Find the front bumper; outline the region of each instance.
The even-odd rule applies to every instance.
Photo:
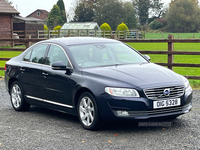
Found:
[[[178,116],[189,112],[192,108],[192,91],[190,91],[181,96],[181,105],[179,106],[169,107],[167,108],[153,109],[153,100],[152,100],[145,98],[132,98],[126,99],[113,98],[103,97],[99,98],[98,102],[100,103],[99,106],[99,110],[101,119],[106,121],[109,120],[116,120],[129,119],[138,120],[154,118],[164,118],[172,116]]]
[[[117,113],[117,111],[116,110],[112,110],[113,114],[118,117],[124,118],[137,119],[135,120],[139,119],[143,119],[156,118],[172,116],[180,115],[186,113],[187,113],[191,110],[192,106],[192,102],[184,106],[175,107],[162,109],[157,110],[141,111],[121,111],[121,114]]]

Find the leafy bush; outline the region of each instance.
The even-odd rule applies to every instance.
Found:
[[[126,24],[122,22],[122,23],[118,25],[117,30],[117,31],[121,33],[117,35],[119,35],[118,39],[119,38],[123,38],[122,37],[124,38],[125,34],[124,36],[125,32],[126,31],[129,30]],[[130,35],[129,31],[127,33],[127,35]],[[120,32],[120,31],[124,31],[124,32]]]
[[[44,26],[44,30],[48,30],[48,28],[45,24]]]
[[[56,28],[55,26],[53,30],[56,31],[52,33],[54,34],[59,34],[59,30],[61,29],[61,26],[56,26]]]
[[[61,28],[61,26],[57,26],[52,30],[60,30]]]
[[[104,31],[111,31],[111,28],[109,24],[107,23],[103,23],[100,27],[101,30]]]
[[[126,24],[122,22],[122,23],[118,25],[117,30],[118,31],[122,31],[129,30]]]
[[[156,20],[152,21],[149,25],[151,29],[156,30],[161,28],[164,27],[163,23],[160,22]]]
[[[104,31],[105,35],[106,33],[105,37],[111,37],[111,28],[109,24],[107,23],[103,23],[100,27],[101,30]],[[102,36],[104,36],[103,34]]]

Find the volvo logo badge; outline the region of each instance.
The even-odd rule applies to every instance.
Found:
[[[166,96],[169,96],[170,94],[170,88],[166,88],[168,89],[165,89],[163,93],[165,97]]]

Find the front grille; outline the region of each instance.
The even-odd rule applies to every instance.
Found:
[[[144,92],[146,96],[148,99],[157,100],[163,99],[176,98],[181,97],[184,93],[184,86],[173,86],[169,87],[165,87],[157,88],[149,89],[145,89]]]

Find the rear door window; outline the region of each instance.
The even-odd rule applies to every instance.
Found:
[[[32,53],[30,58],[30,62],[42,64],[44,59],[45,53],[48,46],[47,44],[43,44],[38,46],[34,48],[33,47]]]

